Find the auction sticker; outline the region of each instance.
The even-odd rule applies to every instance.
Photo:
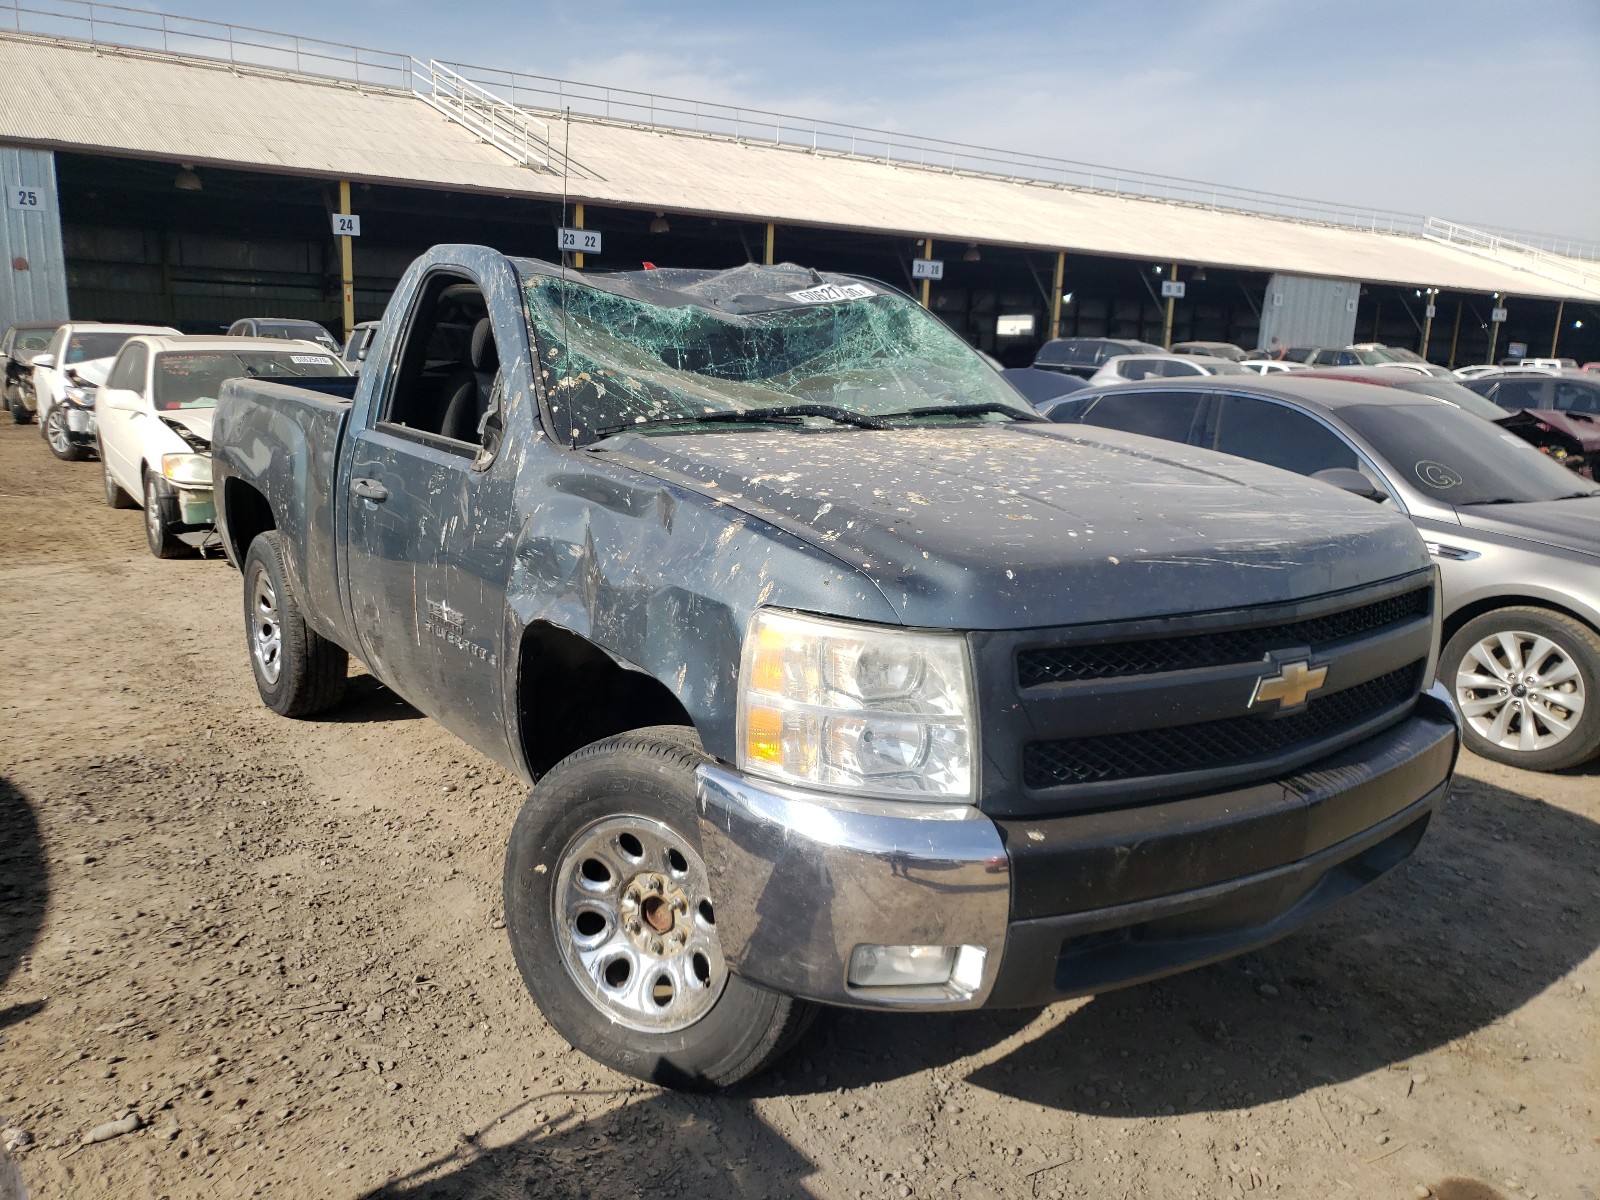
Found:
[[[291,355],[291,361],[298,364],[325,366],[331,366],[332,362],[330,358],[323,356],[301,355]]]
[[[871,297],[875,294],[870,288],[860,284],[826,284],[805,290],[788,293],[790,299],[806,304],[830,303]]]

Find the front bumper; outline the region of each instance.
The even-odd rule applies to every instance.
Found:
[[[69,401],[63,401],[61,406],[65,422],[66,432],[69,441],[76,445],[93,447],[96,443],[96,424],[95,413],[92,407],[81,407]]]
[[[176,486],[174,490],[179,512],[179,521],[183,527],[210,528],[215,526],[216,514],[214,491],[211,487],[195,488]]]
[[[776,786],[715,766],[699,769],[700,834],[717,906],[718,931],[729,967],[747,979],[784,993],[839,1005],[910,1010],[1032,1006],[1136,983],[1241,953],[1285,935],[1391,870],[1411,854],[1447,794],[1460,732],[1446,690],[1434,684],[1405,721],[1288,778],[1214,794],[1115,810],[1036,820],[993,820],[972,807],[861,800]],[[943,986],[862,988],[847,982],[852,951],[862,945],[958,945],[982,956],[982,972]]]

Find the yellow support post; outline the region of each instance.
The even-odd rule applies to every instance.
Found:
[[[1436,307],[1435,302],[1437,294],[1437,289],[1430,288],[1425,291],[1425,313],[1420,354],[1423,359],[1427,359],[1433,314],[1432,310]]]
[[[584,203],[575,203],[575,228],[581,230],[585,227],[585,212]],[[578,269],[582,269],[585,264],[585,257],[583,251],[575,251],[574,256],[574,266]]]
[[[921,289],[921,304],[926,309],[930,308],[930,295],[931,279],[923,278]],[[934,244],[932,238],[924,238],[924,258],[929,260],[933,259]]]
[[[766,265],[773,265],[775,261],[775,223],[769,221],[766,225],[765,238],[765,254],[764,261]]]
[[[1058,252],[1056,258],[1052,299],[1051,328],[1050,336],[1052,340],[1060,338],[1060,331],[1062,300],[1062,294],[1064,283],[1064,252]]]
[[[1564,299],[1559,301],[1554,330],[1552,337],[1551,348],[1549,357],[1556,358],[1560,331],[1564,313]]]
[[[1176,298],[1170,295],[1167,300],[1164,331],[1164,349],[1170,351],[1172,342]],[[1176,282],[1178,278],[1178,264],[1174,262],[1171,266],[1171,281]]]
[[[353,255],[352,238],[347,235],[340,235],[342,291],[343,300],[342,307],[345,338],[353,333],[355,322],[353,288]],[[340,215],[351,215],[351,186],[349,180],[339,180]]]
[[[1448,367],[1454,369],[1456,361],[1461,321],[1464,304],[1464,300],[1458,300],[1457,310],[1455,316]]]

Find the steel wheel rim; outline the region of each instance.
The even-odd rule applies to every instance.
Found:
[[[159,509],[159,496],[152,482],[147,482],[145,490],[144,505],[144,515],[148,538],[152,547],[159,548],[163,540],[163,534]]]
[[[697,851],[665,823],[632,815],[603,819],[578,832],[562,855],[552,896],[552,922],[565,968],[588,1000],[614,1022],[636,1031],[663,1035],[693,1026],[713,1009],[726,984],[727,970],[720,949],[705,867]]]
[[[1459,664],[1455,681],[1455,699],[1465,721],[1480,737],[1501,749],[1529,753],[1555,748],[1572,735],[1583,716],[1587,699],[1584,679],[1571,652],[1551,638],[1519,629],[1494,632],[1470,646]]]
[[[269,684],[277,681],[281,672],[282,633],[278,615],[278,604],[275,590],[265,570],[258,567],[253,576],[250,589],[251,618],[250,631],[252,656],[259,672]]]
[[[64,417],[60,408],[56,407],[52,409],[46,420],[46,437],[51,448],[59,454],[66,454],[69,444]]]

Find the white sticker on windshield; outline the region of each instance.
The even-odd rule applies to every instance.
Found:
[[[331,359],[323,356],[303,355],[291,355],[291,361],[298,364],[303,364],[323,366],[332,366]]]
[[[805,290],[788,293],[789,298],[801,303],[810,304],[837,302],[871,297],[875,294],[869,287],[851,282],[850,284],[826,284]]]

